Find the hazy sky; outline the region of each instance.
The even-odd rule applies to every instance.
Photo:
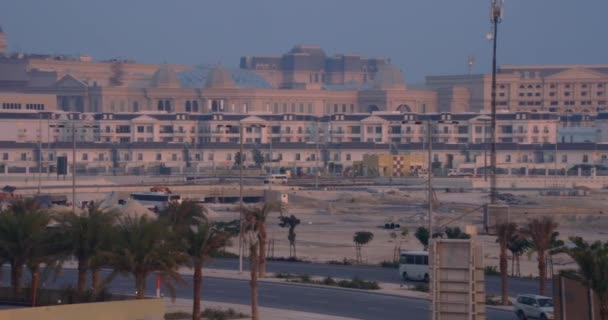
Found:
[[[0,24],[8,35],[9,48],[13,51],[42,53],[91,54],[98,60],[119,57],[154,63],[165,62],[179,64],[218,63],[236,67],[241,55],[277,55],[287,51],[296,44],[321,45],[328,54],[345,53],[388,57],[403,70],[408,82],[421,82],[426,75],[466,72],[467,55],[474,54],[477,61],[475,72],[489,72],[491,45],[483,36],[490,31],[488,0],[177,0],[0,0]],[[591,64],[608,63],[608,44],[606,40],[608,0],[505,0],[505,20],[499,27],[499,64]]]

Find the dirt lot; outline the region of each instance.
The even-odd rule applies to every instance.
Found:
[[[309,191],[290,191],[289,205],[286,214],[295,214],[303,222],[296,228],[298,257],[312,261],[353,260],[355,256],[353,236],[356,231],[370,231],[374,233],[374,240],[363,248],[363,258],[367,263],[376,264],[385,260],[392,260],[396,242],[389,236],[392,231],[383,229],[385,223],[392,222],[408,228],[410,233],[400,246],[405,250],[421,250],[422,246],[413,235],[415,228],[427,225],[426,192],[384,187],[372,187],[335,190]],[[608,240],[608,192],[596,191],[587,196],[570,197],[566,196],[541,196],[538,191],[514,192],[510,211],[512,221],[523,227],[529,218],[550,214],[559,224],[560,239],[565,240],[571,236],[581,236],[588,240]],[[483,220],[481,206],[489,200],[487,194],[479,192],[449,193],[443,190],[436,193],[440,204],[434,211],[434,222],[436,226],[475,226],[481,231]],[[285,257],[289,254],[287,236],[287,230],[278,226],[278,213],[273,213],[268,220],[268,231],[271,243],[274,243],[274,256]],[[493,236],[478,235],[474,237],[484,243],[485,265],[498,265],[498,249]],[[218,219],[229,219],[238,217],[233,206],[212,205]],[[522,275],[533,275],[537,273],[535,256],[524,256],[521,261]],[[556,269],[574,267],[566,257],[555,256]]]

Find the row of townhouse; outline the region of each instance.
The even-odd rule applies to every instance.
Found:
[[[193,145],[165,142],[97,143],[90,142],[24,143],[0,141],[0,174],[16,174],[51,173],[55,172],[58,157],[67,156],[70,173],[75,162],[77,172],[87,174],[158,174],[162,168],[169,168],[172,173],[199,173],[218,168],[228,169],[236,167],[236,159],[241,145],[237,143],[208,143]],[[397,144],[381,144],[369,142],[325,143],[295,143],[262,144],[244,144],[245,166],[256,166],[254,153],[262,154],[264,167],[281,168],[307,173],[319,169],[329,173],[341,173],[362,161],[366,155],[391,155],[396,157],[408,155],[426,159],[427,153],[425,143]],[[519,169],[563,171],[579,165],[608,165],[608,144],[583,143],[569,144],[532,144],[498,143],[497,148],[497,166],[503,170]],[[433,146],[432,159],[435,168],[448,169],[477,170],[489,164],[490,143],[474,144],[450,144],[438,143]]]
[[[197,115],[161,112],[141,113],[77,113],[55,112],[0,112],[0,141],[33,142],[67,142],[71,141],[113,143],[158,142],[170,142],[192,144],[217,143],[238,143],[241,138],[241,128],[244,143],[353,143],[363,142],[393,144],[421,143],[427,140],[426,123],[430,122],[432,140],[437,143],[458,144],[489,142],[491,138],[490,117],[486,114],[463,113],[459,114],[444,113],[430,114],[377,112],[354,114],[337,114],[322,116],[299,114],[230,114],[218,113]],[[608,113],[582,121],[579,116],[574,115],[567,119],[554,113],[520,113],[497,113],[496,134],[498,143],[554,143],[597,142],[608,141]],[[569,133],[573,130],[593,130],[582,139],[582,135]],[[592,127],[580,127],[589,123]]]

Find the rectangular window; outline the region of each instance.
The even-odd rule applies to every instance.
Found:
[[[137,126],[137,132],[139,133],[143,133],[145,128],[143,127],[145,126]]]
[[[137,160],[139,161],[143,161],[143,155],[142,153],[138,153],[137,156]]]
[[[313,108],[312,103],[309,103],[308,106],[308,113],[311,114],[313,113]]]
[[[3,160],[9,160],[9,153],[3,153]]]
[[[587,163],[589,160],[589,159],[588,155],[583,155],[582,161],[583,163]]]
[[[88,159],[88,155],[87,153],[83,153],[82,155],[82,159],[83,161],[87,161]]]
[[[300,161],[301,159],[300,153],[296,153],[295,155],[295,159],[296,161]]]
[[[156,156],[156,161],[162,161],[162,155],[161,153],[157,153]]]
[[[278,103],[274,103],[274,113],[277,114],[279,113],[279,105]]]

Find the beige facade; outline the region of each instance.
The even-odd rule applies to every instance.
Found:
[[[496,97],[497,109],[512,112],[555,112],[563,114],[575,113],[595,114],[607,109],[608,65],[575,65],[541,66],[507,66],[498,67]],[[452,110],[477,112],[481,111],[488,112],[491,107],[491,74],[479,75],[428,76],[426,80],[427,88],[438,92],[438,102],[439,110],[444,111]],[[464,100],[466,100],[468,94],[468,110],[462,110]]]
[[[37,320],[41,319],[52,320],[79,320],[83,319],[96,320],[105,320],[109,319],[118,320],[160,320],[164,319],[165,309],[164,302],[160,299],[144,299],[142,300],[136,300],[105,302],[75,304],[21,308],[4,310],[0,310],[0,319],[7,320]]]

